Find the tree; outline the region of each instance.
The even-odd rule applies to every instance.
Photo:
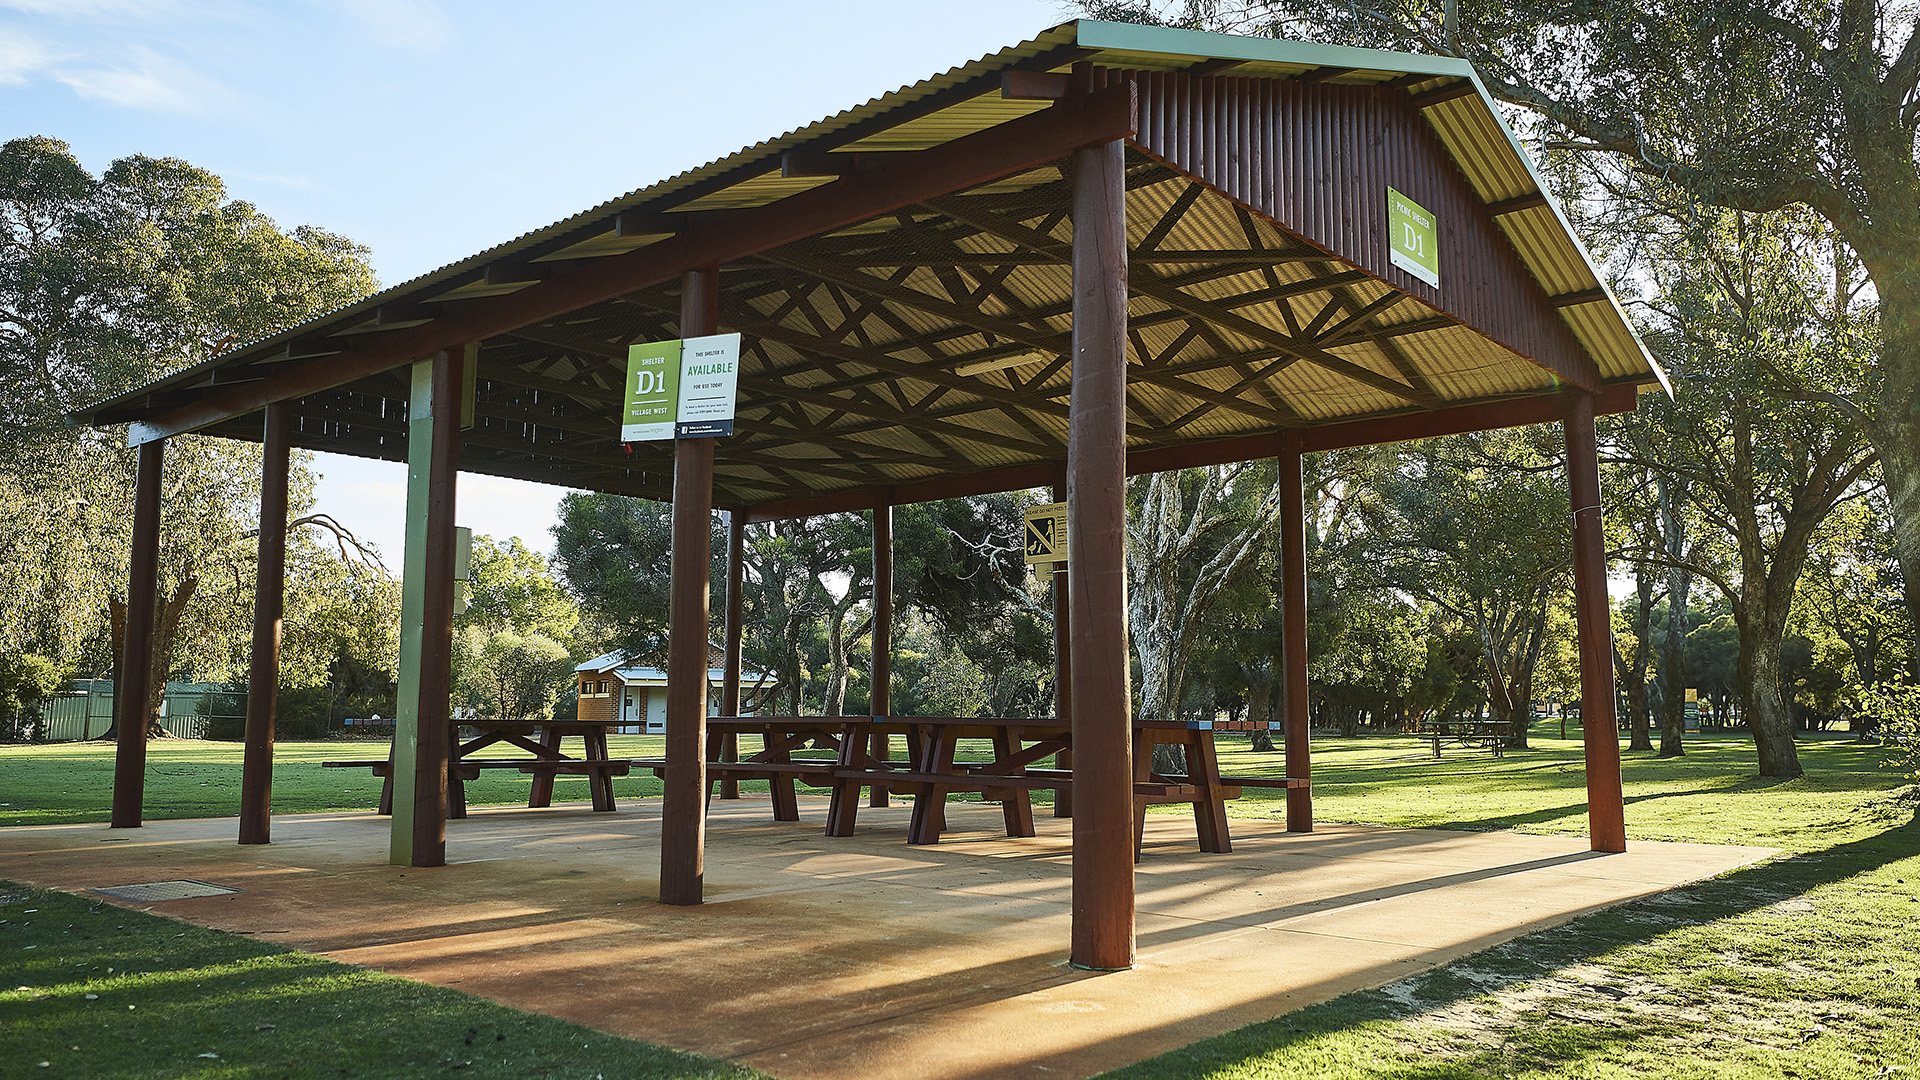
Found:
[[[0,655],[0,741],[25,741],[34,738],[38,719],[36,707],[61,689],[67,682],[68,674],[49,658],[32,654]]]
[[[247,203],[229,200],[219,179],[182,161],[138,156],[120,159],[96,179],[57,140],[31,136],[0,145],[0,536],[0,646],[35,649],[62,663],[101,670],[113,661],[107,650],[113,584],[124,580],[134,457],[117,435],[67,427],[68,410],[133,387],[243,340],[252,340],[362,296],[374,286],[363,249],[324,231],[303,227],[286,234]],[[258,450],[229,440],[173,439],[167,462],[156,687],[167,678],[173,642],[184,645],[191,668],[228,666],[239,649],[231,615],[251,586],[238,578],[257,500]],[[295,485],[303,483],[305,463],[297,463]]]
[[[1572,558],[1561,463],[1545,445],[1540,430],[1515,429],[1425,441],[1403,452],[1399,469],[1381,483],[1381,502],[1372,511],[1371,527],[1385,539],[1380,570],[1388,584],[1433,605],[1471,629],[1479,641],[1491,719],[1507,725],[1509,746],[1525,747],[1535,669],[1546,645],[1549,603],[1566,590]]]
[[[580,622],[580,606],[555,577],[549,559],[527,548],[518,536],[509,538],[503,543],[485,535],[474,536],[469,571],[468,609],[455,618],[455,625],[509,630],[522,635],[537,634],[561,643],[570,642]]]
[[[1833,260],[1840,270],[1857,261],[1877,293],[1878,325],[1863,343],[1874,362],[1865,381],[1840,389],[1789,371],[1763,370],[1750,389],[1824,404],[1869,441],[1884,472],[1910,624],[1920,632],[1920,39],[1914,6],[1901,0],[1815,0],[1787,7],[1773,0],[1717,0],[1710,7],[1678,0],[1569,3],[1559,0],[1442,4],[1426,0],[1257,0],[1227,8],[1201,0],[1173,5],[1098,3],[1087,10],[1117,17],[1461,56],[1473,61],[1492,93],[1529,113],[1546,148],[1586,155],[1621,179],[1680,189],[1695,204],[1755,215],[1804,206],[1843,241]]]
[[[1151,474],[1129,484],[1128,557],[1130,628],[1141,671],[1141,715],[1149,720],[1175,719],[1187,667],[1211,611],[1237,579],[1257,565],[1259,553],[1271,542],[1279,505],[1271,462],[1252,462]]]
[[[553,704],[574,663],[566,647],[539,632],[521,634],[509,629],[491,630],[472,625],[462,628],[456,636],[457,690],[471,703],[490,710],[492,717],[506,719],[543,719],[551,717]]]
[[[1840,379],[1846,365],[1833,362],[1832,314],[1819,303],[1821,280],[1834,281],[1819,259],[1824,229],[1810,217],[1723,215],[1690,222],[1676,214],[1666,257],[1652,264],[1659,297],[1647,306],[1656,319],[1652,332],[1671,359],[1677,376],[1675,402],[1653,401],[1645,415],[1652,434],[1651,456],[1634,463],[1684,480],[1695,508],[1728,542],[1724,559],[1709,549],[1682,561],[1649,549],[1639,557],[1682,567],[1722,590],[1740,631],[1741,708],[1754,737],[1762,776],[1800,776],[1792,715],[1781,685],[1780,658],[1795,595],[1817,532],[1835,508],[1866,496],[1875,455],[1857,429],[1829,410],[1765,392],[1774,371],[1793,370]],[[1833,286],[1832,304],[1845,307],[1849,293],[1843,282]]]

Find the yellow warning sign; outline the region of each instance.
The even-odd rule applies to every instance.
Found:
[[[1025,512],[1024,546],[1026,564],[1061,563],[1067,562],[1067,503],[1051,503],[1028,508]]]

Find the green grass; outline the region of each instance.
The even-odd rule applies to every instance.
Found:
[[[112,788],[114,747],[107,742],[0,746],[0,826],[58,824],[104,820]],[[149,743],[145,785],[145,817],[150,820],[238,815],[243,747],[236,742],[164,739]],[[290,814],[347,810],[366,811],[376,807],[382,782],[366,769],[323,769],[321,761],[385,758],[388,748],[385,742],[281,742],[275,747],[273,793],[274,812]],[[525,803],[532,776],[508,770],[489,770],[467,785],[469,806]],[[610,736],[609,750],[613,757],[662,757],[663,736]],[[615,779],[616,798],[629,799],[659,796],[661,781],[646,773]],[[556,777],[555,798],[562,801],[587,801],[586,777]]]
[[[1756,779],[1751,744],[1737,736],[1693,737],[1683,760],[1625,755],[1628,837],[1780,847],[1782,856],[1717,879],[1574,921],[1381,990],[1356,993],[1132,1065],[1113,1077],[1226,1080],[1278,1077],[1429,1079],[1468,1077],[1848,1078],[1920,1075],[1920,805],[1878,749],[1834,738],[1801,744],[1808,775],[1788,782]],[[499,1075],[592,1075],[567,1064],[578,1029],[465,998],[188,927],[202,960],[148,939],[123,951],[158,961],[126,987],[166,996],[188,981],[221,990],[175,1006],[176,1054],[219,1034],[221,1060],[140,1058],[99,1076],[182,1075],[186,1069],[223,1067],[256,1042],[260,1060],[320,1060],[343,1040],[366,1075],[416,1075],[471,1059],[464,1033],[505,1033],[529,1055]],[[1421,742],[1405,738],[1322,739],[1315,748],[1316,811],[1320,821],[1565,833],[1586,829],[1579,744],[1541,727],[1530,749],[1502,757],[1455,749],[1435,761]],[[0,823],[102,820],[111,780],[111,746],[0,747]],[[116,1038],[83,996],[104,961],[73,951],[40,982],[1,974],[6,983],[63,988],[0,997],[9,1018],[19,1002],[48,1010],[21,1035],[0,1024],[0,1075],[44,1047],[105,1044]],[[152,818],[233,814],[238,792],[239,746],[161,741],[150,750],[147,811]],[[379,788],[370,776],[318,768],[320,759],[377,756],[374,745],[293,743],[278,748],[274,799],[280,812],[370,808]],[[392,1013],[408,994],[453,1018],[425,1039],[359,1043],[361,1018]],[[523,802],[528,779],[515,773],[470,784],[474,804]],[[1280,759],[1228,739],[1221,757],[1226,772],[1279,771]],[[701,1075],[712,1063],[677,1059],[608,1068],[605,1075]],[[27,905],[60,912],[57,939],[80,931],[84,901],[37,893]],[[579,1062],[599,1063],[605,1054],[667,1052],[603,1035],[582,1035]],[[1251,788],[1231,809],[1236,817],[1281,817],[1284,793]],[[314,979],[297,993],[235,989],[253,978]],[[615,755],[658,756],[659,738],[626,737]],[[624,799],[657,793],[657,781],[634,776],[619,783]],[[250,1020],[263,1001],[295,1009],[288,1022]],[[90,917],[131,928],[148,917],[104,907]],[[562,780],[558,798],[584,798],[584,782]],[[6,971],[18,953],[0,933]],[[264,1068],[206,1075],[274,1075]]]
[[[119,1078],[348,1077],[404,1080],[433,1075],[499,1078],[753,1078],[764,1073],[601,1033],[580,1025],[492,1004],[468,995],[57,892],[0,884],[0,1076]]]
[[[1755,778],[1751,745],[1736,737],[1694,739],[1684,760],[1628,754],[1623,766],[1629,838],[1763,845],[1784,849],[1775,860],[1535,934],[1396,985],[1348,995],[1106,1074],[1117,1080],[1250,1080],[1287,1077],[1411,1080],[1481,1077],[1552,1078],[1780,1078],[1784,1080],[1908,1076],[1920,1071],[1920,806],[1878,749],[1835,739],[1802,744],[1808,775],[1787,782]],[[1406,740],[1325,740],[1316,747],[1316,812],[1323,821],[1578,833],[1586,828],[1577,743],[1535,736],[1533,748],[1498,759],[1459,750],[1436,762]],[[1250,792],[1233,810],[1237,816],[1280,816],[1284,800]],[[1223,753],[1223,770],[1277,765],[1277,755]]]

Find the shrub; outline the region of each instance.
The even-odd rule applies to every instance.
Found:
[[[59,691],[68,681],[67,673],[51,659],[30,652],[0,657],[0,741],[17,742],[31,741],[35,737],[39,723],[39,706],[46,699]]]
[[[1878,732],[1883,744],[1897,748],[1896,761],[1909,780],[1920,783],[1920,686],[1902,679],[1874,684],[1861,691],[1859,697],[1861,711],[1869,720],[1872,729]]]

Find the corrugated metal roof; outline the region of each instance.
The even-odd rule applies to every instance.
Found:
[[[1071,280],[1061,256],[1070,239],[1061,169],[1049,164],[951,195],[972,208],[957,221],[935,206],[880,216],[726,267],[754,346],[743,382],[768,435],[723,470],[735,502],[1046,459],[1034,447],[1062,443],[1069,375],[1057,360],[1071,327]],[[1309,424],[1403,411],[1431,392],[1440,404],[1552,389],[1553,378],[1514,352],[1402,296],[1387,283],[1309,245],[1214,189],[1136,155],[1130,172],[1129,239],[1136,252],[1130,309],[1136,341],[1132,443],[1150,445],[1272,429],[1276,398]],[[1228,59],[1234,79],[1291,79],[1309,72],[1326,85],[1393,86],[1411,94],[1471,81],[1476,93],[1426,106],[1423,116],[1483,202],[1548,194],[1471,67],[1458,60],[1082,20],[603,204],[82,412],[81,417],[149,415],[281,354],[290,345],[382,331],[372,320],[383,305],[414,305],[402,317],[432,314],[434,305],[512,295],[524,282],[484,283],[487,267],[612,257],[666,240],[678,218],[770,205],[833,182],[832,177],[782,175],[783,154],[922,151],[1047,109],[1049,102],[1002,98],[998,79],[1009,69],[1065,71],[1077,59],[1114,69],[1171,72]],[[669,472],[653,447],[622,457],[600,431],[617,400],[625,342],[671,335],[677,304],[668,288],[616,299],[484,343],[482,424],[470,435],[466,468],[644,494],[657,492]],[[357,383],[302,400],[301,445],[393,457],[404,452],[404,392],[389,379]],[[1499,216],[1498,225],[1550,297],[1602,286],[1551,195],[1546,205]],[[1663,379],[1611,297],[1559,310],[1607,381]],[[1257,387],[1246,374],[1289,354],[1285,342],[1330,329],[1322,362],[1299,358]],[[245,423],[215,424],[214,433],[248,438]],[[923,260],[929,245],[950,245],[952,257]],[[813,443],[772,437],[817,428]]]

